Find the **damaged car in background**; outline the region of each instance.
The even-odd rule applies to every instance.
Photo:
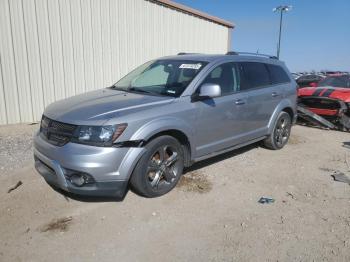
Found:
[[[297,78],[296,81],[298,85],[299,88],[311,86],[317,86],[317,82],[318,83],[322,80],[323,80],[325,76],[318,74],[305,74],[307,75],[302,75]]]
[[[317,86],[307,87],[298,89],[298,115],[301,122],[318,126],[345,131],[350,131],[350,74],[337,74],[328,76],[317,84]]]

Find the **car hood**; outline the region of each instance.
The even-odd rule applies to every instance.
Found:
[[[174,98],[131,93],[107,88],[105,89],[98,90],[75,96],[53,103],[46,108],[44,115],[57,121],[74,124],[89,124],[100,125],[114,117],[122,116],[128,113],[144,110],[144,109],[161,105],[174,101]]]
[[[329,86],[326,86],[322,87],[307,87],[298,89],[298,95],[299,97],[306,96],[314,96],[331,98],[341,100],[345,102],[350,102],[350,88],[334,87]]]

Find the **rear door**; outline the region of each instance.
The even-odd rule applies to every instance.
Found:
[[[245,135],[245,140],[248,140],[263,136],[267,134],[268,127],[268,123],[275,109],[283,95],[283,89],[280,85],[272,83],[270,71],[267,64],[259,62],[240,62],[239,64],[240,80],[240,92],[247,94],[247,113],[245,125],[246,134]]]

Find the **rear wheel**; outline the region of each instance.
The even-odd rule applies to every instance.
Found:
[[[287,143],[289,139],[291,128],[291,118],[289,114],[283,111],[282,111],[277,118],[275,125],[272,132],[269,136],[269,137],[264,140],[264,144],[267,148],[271,149],[276,150],[283,148]]]
[[[174,188],[182,175],[184,164],[184,154],[180,143],[174,138],[170,136],[160,136],[151,141],[145,146],[146,151],[137,164],[131,178],[130,183],[133,190],[137,193],[146,197],[157,197],[166,194]]]

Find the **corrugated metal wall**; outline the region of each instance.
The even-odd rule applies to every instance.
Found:
[[[174,54],[182,51],[189,52],[222,53],[227,52],[228,31],[227,27],[144,0],[0,0],[0,124],[37,121],[46,106],[54,101],[80,93],[110,85],[136,66],[146,61],[160,56]]]

